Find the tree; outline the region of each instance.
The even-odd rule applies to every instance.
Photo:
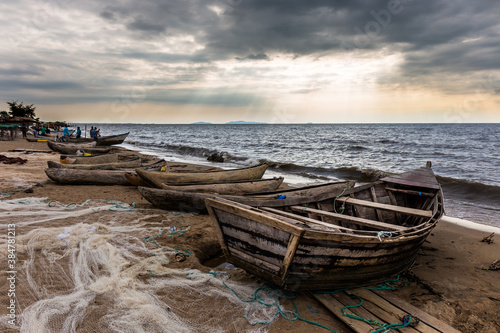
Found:
[[[29,105],[23,105],[23,102],[13,101],[11,102],[7,102],[8,105],[10,110],[9,113],[12,117],[28,117],[33,119],[36,116],[35,113],[36,106],[35,108],[33,104]]]

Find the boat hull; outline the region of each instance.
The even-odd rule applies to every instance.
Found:
[[[214,222],[222,249],[228,261],[285,289],[331,290],[372,284],[384,281],[400,273],[412,265],[421,246],[444,213],[444,201],[441,189],[430,170],[419,170],[401,177],[388,177],[382,181],[356,187],[317,202],[311,202],[306,205],[284,206],[280,208],[262,207],[258,208],[218,197],[206,198],[206,207]]]
[[[63,154],[67,154],[71,155],[76,154],[79,150],[85,153],[94,154],[104,154],[108,153],[111,149],[111,147],[93,147],[89,144],[85,143],[81,144],[59,143],[51,141],[47,141],[47,144],[50,149]]]
[[[145,182],[160,189],[162,184],[171,185],[205,184],[222,183],[228,183],[238,181],[250,181],[260,179],[263,175],[267,168],[267,164],[260,164],[255,166],[245,168],[225,170],[205,171],[189,172],[191,171],[181,171],[167,172],[154,171],[136,170],[137,174],[143,178]]]
[[[45,170],[46,175],[52,180],[60,184],[83,185],[131,185],[125,177],[125,171],[115,170],[84,170],[60,168],[49,168]]]

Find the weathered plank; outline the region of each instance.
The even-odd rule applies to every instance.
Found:
[[[347,203],[345,204],[358,205],[378,209],[401,213],[415,216],[424,217],[432,217],[432,212],[430,211],[398,206],[379,203],[374,202],[365,200],[361,200],[348,197],[341,197],[336,199],[337,201]]]
[[[406,227],[399,226],[367,219],[345,215],[313,209],[308,208],[300,206],[292,206],[291,209],[295,211],[310,212],[316,213],[319,215],[323,215],[333,217],[340,220],[349,222],[361,225],[380,230],[403,231],[407,229]]]
[[[382,297],[391,303],[408,312],[418,317],[423,322],[441,332],[452,333],[462,333],[456,329],[436,318],[414,306],[406,302],[387,291],[383,290],[372,291]]]

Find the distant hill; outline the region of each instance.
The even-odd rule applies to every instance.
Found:
[[[266,124],[265,122],[261,122],[245,121],[231,121],[226,123],[227,124]]]
[[[200,121],[200,122],[191,123],[194,124],[213,124],[209,122],[204,122]]]

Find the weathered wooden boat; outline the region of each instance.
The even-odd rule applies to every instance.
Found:
[[[249,181],[261,178],[269,165],[265,163],[249,167],[234,169],[221,169],[213,171],[182,171],[178,170],[173,172],[167,171],[166,172],[156,171],[136,170],[137,174],[147,183],[158,188],[163,184],[172,185],[202,184],[217,183],[223,183],[239,181]]]
[[[284,178],[282,177],[275,177],[268,179],[260,179],[252,181],[245,181],[226,183],[205,184],[183,185],[170,185],[162,184],[161,188],[165,190],[181,191],[186,192],[212,193],[221,194],[230,194],[241,195],[246,194],[268,192],[276,190],[283,182]]]
[[[48,140],[47,144],[50,149],[60,153],[67,154],[76,154],[78,150],[85,153],[96,154],[103,154],[108,153],[111,149],[111,147],[93,147],[93,143],[72,144],[70,143],[61,143]]]
[[[89,156],[76,156],[60,155],[60,162],[63,164],[94,164],[111,163],[118,162],[119,158],[118,154],[103,154],[105,155]]]
[[[125,177],[125,171],[121,170],[83,170],[77,169],[55,168],[49,168],[44,171],[50,179],[60,184],[83,185],[131,185]]]
[[[163,209],[172,210],[194,211],[200,213],[206,213],[205,199],[220,197],[230,200],[239,202],[256,207],[264,206],[273,207],[278,207],[303,204],[328,199],[343,191],[347,191],[355,185],[352,180],[347,182],[337,182],[285,190],[263,193],[258,193],[243,195],[231,194],[221,194],[179,191],[142,187],[137,188],[143,197],[155,206]]]
[[[142,168],[149,168],[165,166],[166,164],[165,160],[161,160],[151,163],[143,163],[141,159],[136,159],[138,160],[124,161],[107,163],[95,164],[69,164],[59,163],[52,161],[47,161],[48,167],[51,168],[65,168],[70,169],[93,170],[113,170]]]
[[[129,132],[121,134],[106,136],[98,137],[96,141],[97,146],[107,146],[119,144],[123,143],[127,136],[128,136]]]
[[[206,172],[213,171],[222,170],[221,168],[205,165],[188,163],[178,162],[172,162],[168,161],[164,169],[165,172],[198,172],[202,171]],[[133,172],[127,172],[125,175],[127,179],[132,185],[139,186],[147,186],[145,187],[154,186],[149,183],[146,183],[142,177],[137,174],[134,170]],[[146,170],[151,171],[159,171],[158,168],[146,168]]]
[[[297,289],[328,290],[378,283],[398,274],[411,266],[421,246],[444,213],[444,202],[441,188],[429,166],[406,173],[387,177],[373,183],[352,188],[329,199],[302,205],[293,205],[280,208],[262,207],[258,208],[221,198],[210,198],[206,200],[208,210],[215,224],[222,249],[228,261],[281,287],[293,290]]]

